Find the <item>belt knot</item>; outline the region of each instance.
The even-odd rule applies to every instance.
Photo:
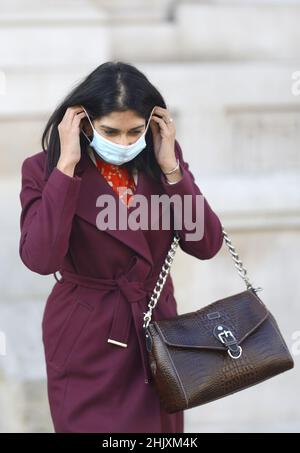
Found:
[[[116,279],[117,284],[120,290],[127,300],[131,303],[133,303],[138,301],[146,297],[148,293],[148,290],[143,287],[143,283],[139,281],[129,281],[126,276],[123,273],[121,276]]]

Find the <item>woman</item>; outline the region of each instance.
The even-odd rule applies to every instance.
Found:
[[[134,197],[143,196],[148,202],[153,195],[179,196],[188,195],[192,198],[193,216],[196,208],[196,196],[201,194],[175,136],[175,127],[161,95],[142,73],[133,66],[120,62],[108,62],[99,66],[76,87],[55,110],[47,123],[42,140],[43,150],[25,159],[22,166],[20,258],[29,269],[43,275],[54,274],[56,281],[46,303],[42,324],[43,340],[47,372],[48,396],[55,432],[142,432],[171,433],[184,432],[183,411],[168,415],[162,408],[152,380],[142,328],[144,313],[174,235],[174,218],[169,228],[114,228],[111,223],[108,228],[99,228],[101,196],[118,203],[129,216],[134,213]],[[219,219],[204,197],[204,233],[200,240],[187,240],[186,234],[189,230],[183,225],[179,232],[181,250],[200,259],[210,259],[220,250],[223,238]],[[171,275],[169,273],[151,320],[158,320],[178,315]],[[161,221],[161,213],[154,220]]]

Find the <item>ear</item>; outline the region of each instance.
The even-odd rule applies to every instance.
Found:
[[[89,135],[89,137],[93,135],[93,130],[88,120],[89,119],[83,118],[82,120],[82,124],[81,126],[84,131],[85,132],[88,137]]]

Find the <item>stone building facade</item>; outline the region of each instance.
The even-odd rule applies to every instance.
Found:
[[[40,138],[44,125],[52,110],[68,90],[96,66],[108,60],[123,60],[138,66],[161,91],[176,122],[178,140],[200,188],[222,220],[255,285],[265,288],[260,294],[277,319],[295,360],[295,369],[253,388],[207,405],[185,412],[186,432],[221,432],[300,431],[300,397],[299,382],[300,346],[299,263],[300,241],[300,97],[297,86],[300,68],[300,1],[284,0],[125,0],[2,0],[0,6],[0,182],[1,211],[0,336],[0,432],[52,432],[52,427],[48,407],[40,324],[45,300],[54,282],[53,276],[41,276],[26,269],[18,257],[20,168],[24,158],[41,150]],[[180,313],[197,309],[217,299],[244,289],[225,245],[216,257],[208,261],[200,261],[178,250],[172,270]]]

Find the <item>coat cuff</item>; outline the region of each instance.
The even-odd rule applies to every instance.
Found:
[[[77,175],[72,177],[64,173],[55,166],[48,179],[48,183],[45,188],[47,195],[55,198],[54,204],[57,208],[58,212],[60,212],[62,225],[66,222],[68,224],[69,221],[73,216],[76,209],[81,185],[82,178]]]
[[[161,172],[160,179],[165,192],[170,196],[175,194],[184,195],[196,193],[195,192],[194,184],[190,174],[184,165],[180,161],[179,164],[182,175],[181,179],[175,183],[169,184],[166,177],[163,172]],[[197,193],[202,194],[198,187]]]
[[[67,175],[56,167],[54,167],[49,177],[47,182],[51,189],[62,194],[68,193],[68,197],[72,197],[67,199],[70,206],[70,202],[77,200],[79,193],[81,185],[82,178],[77,175],[71,176]]]

